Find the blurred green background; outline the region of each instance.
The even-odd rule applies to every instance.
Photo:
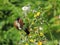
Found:
[[[60,42],[59,43],[60,39],[60,0],[0,0],[0,45],[58,45]],[[29,28],[30,34],[29,35],[25,35],[27,34],[22,30],[20,30],[20,31],[15,28],[13,24],[14,24],[14,22],[17,17],[22,17],[20,18],[24,20],[23,21],[27,27],[29,24]],[[22,7],[24,7],[25,6],[30,6],[30,8],[29,12],[24,12],[22,9]],[[37,43],[40,41],[43,43],[41,44]],[[25,14],[28,16],[24,17],[26,15],[23,13],[27,13]]]

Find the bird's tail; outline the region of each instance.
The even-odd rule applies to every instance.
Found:
[[[25,31],[28,36],[29,34],[30,33],[28,28],[26,28]]]

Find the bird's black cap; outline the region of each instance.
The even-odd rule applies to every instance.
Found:
[[[21,18],[19,17],[15,20],[19,20]]]

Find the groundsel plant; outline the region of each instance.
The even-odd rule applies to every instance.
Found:
[[[24,15],[27,16],[27,13],[30,12],[30,5],[26,6],[23,6],[22,9]]]
[[[60,16],[59,14],[59,18],[60,20]]]
[[[37,12],[35,9],[31,11],[34,13]]]
[[[39,27],[39,30],[43,30],[43,28],[41,27]]]
[[[59,39],[59,44],[57,45],[60,45],[60,41]]]

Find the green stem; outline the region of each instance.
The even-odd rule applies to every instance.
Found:
[[[49,29],[48,30],[51,37],[51,39],[53,42],[54,45],[54,41],[52,33],[50,30],[51,30],[49,23],[48,25]]]

